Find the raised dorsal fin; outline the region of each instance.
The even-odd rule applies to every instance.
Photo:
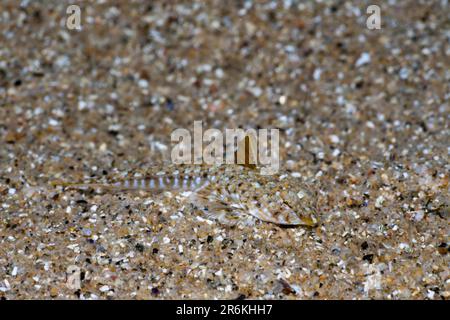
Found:
[[[237,143],[237,148],[235,152],[234,159],[236,164],[244,166],[251,169],[256,169],[257,159],[257,140],[255,135],[251,133],[247,133],[242,140]]]

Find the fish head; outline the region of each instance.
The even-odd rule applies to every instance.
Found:
[[[280,198],[278,203],[283,207],[284,215],[288,217],[292,225],[299,225],[311,227],[316,227],[319,222],[317,208],[317,194],[314,189],[295,179],[290,179],[284,183],[283,182],[281,189],[277,192]]]

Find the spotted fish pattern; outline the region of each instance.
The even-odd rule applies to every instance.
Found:
[[[245,166],[237,165],[206,166],[201,165],[170,165],[163,168],[154,168],[144,172],[138,172],[108,183],[93,183],[65,184],[67,188],[86,189],[92,189],[117,192],[128,192],[137,191],[153,193],[168,191],[182,192],[191,191],[190,202],[194,207],[205,214],[207,218],[213,219],[228,224],[235,224],[243,221],[244,217],[252,216],[264,221],[280,225],[303,226],[313,227],[317,225],[317,196],[312,187],[287,173],[274,175],[261,175],[259,171]]]

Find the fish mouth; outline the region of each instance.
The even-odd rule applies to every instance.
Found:
[[[290,208],[293,214],[295,214],[297,222],[292,224],[292,225],[297,226],[302,226],[306,227],[313,228],[317,227],[319,224],[319,220],[316,216],[315,214],[310,214],[306,216],[301,214],[297,214],[294,212],[296,212],[289,203],[285,202],[284,203],[285,205]]]
[[[314,228],[318,226],[319,225],[319,221],[316,217],[316,216],[311,215],[313,216],[306,216],[308,217],[303,216],[299,216],[299,220],[302,222],[300,224],[307,227]]]

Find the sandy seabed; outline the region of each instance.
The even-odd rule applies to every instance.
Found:
[[[297,1],[151,1],[107,1],[102,4],[80,1],[82,30],[69,30],[66,25],[66,7],[78,1],[1,1],[0,5],[0,299],[106,299],[242,298],[295,299],[448,299],[450,295],[449,264],[449,215],[450,11],[447,1],[393,1],[381,3],[381,30],[369,30],[366,26],[368,1],[330,1],[301,3]],[[279,128],[282,171],[312,183],[320,192],[320,225],[316,228],[284,228],[257,220],[253,225],[229,227],[204,219],[176,194],[167,192],[156,196],[129,193],[99,194],[49,187],[49,181],[106,181],[125,172],[143,170],[170,160],[170,133],[177,128],[192,128],[194,120],[202,120],[204,128]]]

